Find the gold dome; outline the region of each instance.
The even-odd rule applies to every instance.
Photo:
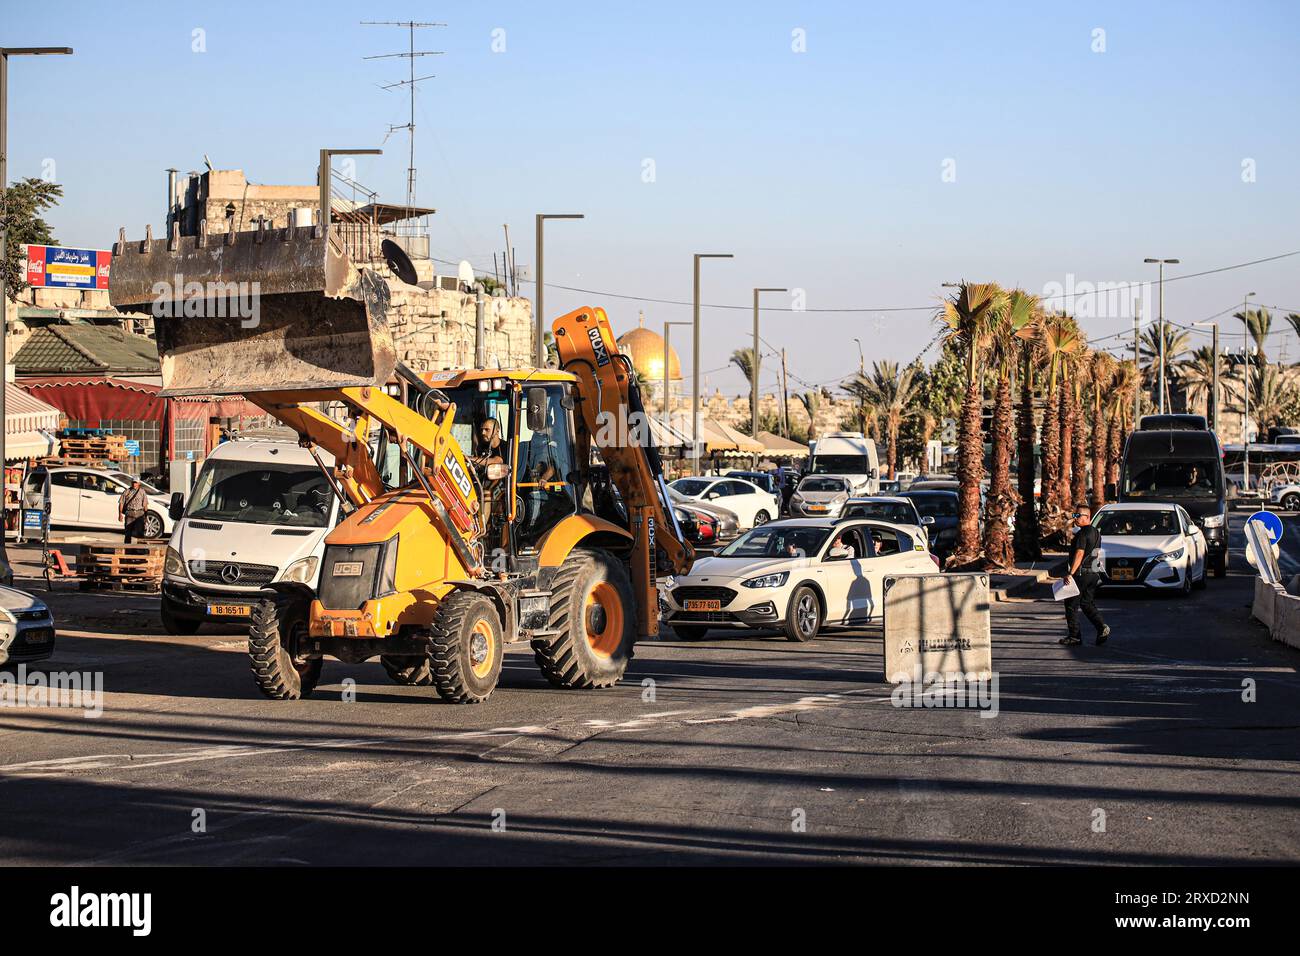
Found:
[[[661,382],[663,378],[664,350],[664,341],[662,336],[650,329],[644,327],[644,315],[642,312],[637,328],[625,333],[616,340],[621,351],[628,355],[634,367],[642,378],[651,382]],[[668,360],[670,381],[681,381],[682,377],[679,358],[676,350],[670,347]]]

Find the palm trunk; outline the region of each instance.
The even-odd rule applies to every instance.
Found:
[[[1063,514],[1068,514],[1072,508],[1072,475],[1074,463],[1073,452],[1074,420],[1074,409],[1072,399],[1072,387],[1063,374],[1059,399],[1061,411],[1060,421],[1061,431],[1061,470],[1058,494],[1058,498]]]
[[[982,394],[980,382],[972,375],[968,383],[961,410],[958,446],[959,510],[958,540],[950,564],[957,569],[971,565],[978,560],[980,547],[979,523],[980,511],[980,485],[983,475],[982,435],[980,425]]]
[[[1012,398],[1010,380],[1004,375],[1000,375],[996,391],[991,429],[992,468],[985,512],[984,539],[985,564],[988,569],[1000,569],[1014,566],[1014,557],[1011,546],[1008,523],[1020,499],[1012,487],[1010,479],[1010,450],[1012,435]]]
[[[1108,435],[1101,398],[1100,389],[1098,384],[1094,401],[1092,437],[1092,492],[1091,501],[1094,512],[1105,504],[1105,469],[1108,450]]]
[[[1034,450],[1033,368],[1027,348],[1021,384],[1021,394],[1018,412],[1018,435],[1017,458],[1020,503],[1016,511],[1015,554],[1019,560],[1036,560],[1041,557],[1038,516],[1034,492],[1035,467]]]
[[[1040,483],[1040,535],[1046,536],[1052,534],[1059,523],[1060,504],[1059,495],[1060,467],[1060,414],[1057,391],[1058,385],[1049,382],[1045,400],[1044,417],[1041,430],[1042,458],[1042,475]]]
[[[891,420],[888,424],[887,468],[889,481],[893,481],[896,476],[897,447],[899,430],[899,424]]]
[[[1082,408],[1077,393],[1071,391],[1071,398],[1073,421],[1073,457],[1071,495],[1072,504],[1081,504],[1088,502],[1088,469],[1089,459],[1087,430]]]
[[[1107,441],[1107,467],[1106,480],[1108,484],[1117,486],[1119,479],[1119,470],[1121,455],[1122,425],[1122,416],[1120,410],[1114,410],[1109,418]]]

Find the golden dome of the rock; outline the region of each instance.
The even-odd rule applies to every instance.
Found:
[[[652,330],[644,327],[644,314],[640,318],[638,327],[618,337],[617,343],[621,351],[628,355],[634,367],[642,378],[651,382],[661,382],[663,378],[664,350],[663,336]],[[680,381],[682,377],[679,358],[676,349],[670,348],[668,360],[669,368],[669,380]]]

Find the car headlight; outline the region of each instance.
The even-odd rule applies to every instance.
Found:
[[[798,493],[794,493],[791,499],[791,503],[797,503],[802,504],[803,500],[802,496]]]
[[[15,614],[8,609],[0,607],[0,618],[10,623],[17,624],[17,618]]]
[[[290,565],[281,577],[281,581],[310,584],[314,581],[319,563],[319,558],[313,555],[299,560]]]
[[[1185,552],[1185,548],[1179,548],[1179,549],[1161,554],[1157,558],[1158,561],[1175,561],[1181,559]]]
[[[1202,526],[1206,528],[1219,528],[1223,526],[1224,522],[1224,515],[1219,514],[1205,516],[1202,521]]]
[[[771,588],[784,586],[788,578],[789,572],[783,571],[752,578],[742,582],[742,585],[749,588]]]
[[[670,575],[660,579],[660,581],[662,588],[670,591],[676,587],[676,582],[674,577]]]
[[[165,550],[164,572],[169,575],[180,576],[185,576],[185,568],[184,563],[179,553],[169,545]]]

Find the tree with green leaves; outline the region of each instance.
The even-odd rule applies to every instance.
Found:
[[[879,420],[879,430],[885,440],[887,477],[892,480],[896,477],[899,435],[903,420],[913,399],[915,370],[910,367],[900,369],[897,361],[875,361],[870,375],[857,374],[845,384],[844,388],[852,394],[861,396],[864,403],[873,408]]]
[[[5,189],[0,189],[3,202],[0,206],[0,220],[3,220],[6,238],[6,258],[3,264],[7,297],[16,303],[20,295],[27,287],[25,257],[23,248],[24,244],[51,245],[57,244],[52,230],[42,214],[55,206],[64,192],[59,184],[36,178],[26,178]]]
[[[1011,379],[1022,342],[1032,338],[1038,313],[1038,298],[1016,288],[997,298],[989,323],[989,363],[996,378],[993,414],[990,431],[991,461],[990,483],[985,504],[983,546],[986,568],[999,569],[1014,566],[1014,557],[1010,534],[1010,520],[1021,500],[1010,480],[1011,445],[1014,439]],[[1029,460],[1032,472],[1032,453]]]

